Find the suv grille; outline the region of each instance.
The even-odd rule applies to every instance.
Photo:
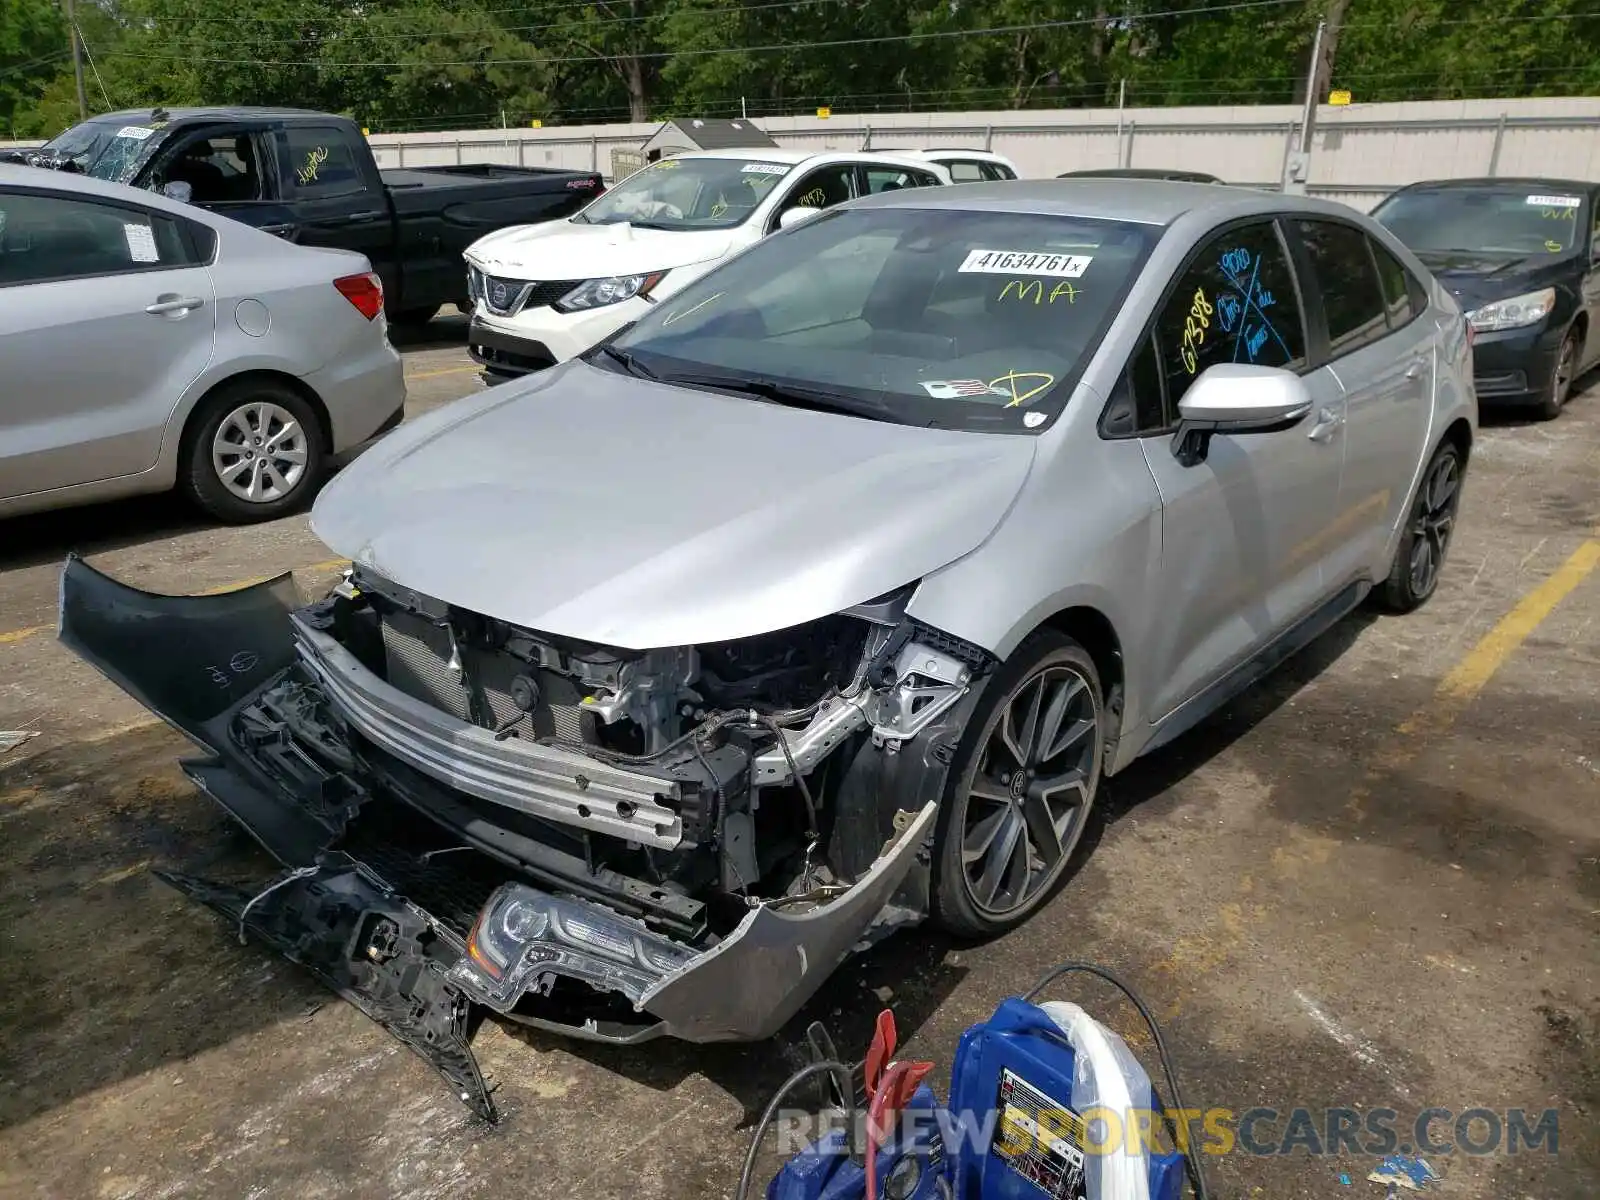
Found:
[[[473,277],[476,295],[483,300],[490,312],[500,316],[513,316],[524,309],[550,306],[580,284],[582,280],[548,281],[531,281],[510,277],[489,275],[474,268]]]

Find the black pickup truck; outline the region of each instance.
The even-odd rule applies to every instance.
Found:
[[[105,180],[166,192],[301,244],[349,249],[365,254],[383,280],[389,318],[402,324],[426,322],[444,302],[466,303],[463,250],[483,235],[506,226],[534,223],[570,215],[605,190],[600,175],[590,172],[494,165],[472,165],[380,170],[362,130],[348,118],[305,110],[238,107],[127,111],[99,116],[69,129],[39,149],[6,152],[5,157],[38,166],[78,171]]]

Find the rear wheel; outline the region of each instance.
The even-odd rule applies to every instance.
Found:
[[[1018,925],[1046,901],[1060,880],[1086,825],[1100,780],[1106,728],[1101,686],[1093,660],[1078,642],[1047,628],[1031,635],[995,674],[974,707],[943,797],[934,871],[934,916],[943,927],[959,936],[989,937]]]
[[[1568,330],[1558,353],[1557,361],[1544,397],[1537,410],[1539,417],[1548,420],[1557,417],[1569,397],[1576,373],[1580,341],[1576,330]]]
[[[1392,612],[1405,613],[1420,607],[1435,591],[1453,533],[1459,502],[1463,468],[1460,451],[1447,441],[1436,451],[1423,476],[1415,497],[1388,577],[1378,593],[1382,606]]]
[[[326,459],[319,422],[310,404],[291,388],[272,380],[246,380],[224,387],[209,397],[191,417],[182,457],[179,488],[216,519],[236,524],[266,521],[288,513],[315,494],[325,475]]]

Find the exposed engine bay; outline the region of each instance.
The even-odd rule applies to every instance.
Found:
[[[474,1008],[582,1037],[630,1043],[665,1034],[698,1041],[759,1039],[777,1032],[845,956],[926,913],[935,815],[974,683],[994,665],[988,653],[905,617],[909,588],[799,627],[721,643],[633,651],[564,639],[463,610],[356,566],[326,598],[306,606],[287,577],[218,597],[158,597],[121,585],[71,558],[62,577],[62,640],[210,752],[184,769],[288,869],[253,892],[171,873],[167,880],[314,973],[425,1056],[482,1116],[495,1115],[467,1043]]]

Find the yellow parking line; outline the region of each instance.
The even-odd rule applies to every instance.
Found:
[[[0,646],[17,643],[41,634],[54,632],[56,627],[53,623],[0,632]],[[238,590],[276,578],[281,572],[226,583],[194,594],[202,596],[210,596]],[[321,573],[341,569],[350,564],[348,559],[334,558],[292,569],[296,573]]]
[[[475,365],[466,365],[405,375],[405,379],[408,383],[423,380],[462,373],[479,372],[482,368]]]

